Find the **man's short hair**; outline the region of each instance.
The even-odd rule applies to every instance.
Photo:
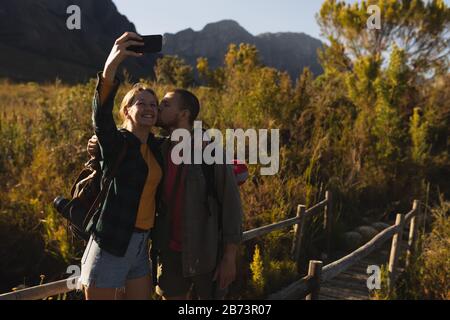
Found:
[[[179,98],[180,106],[182,110],[189,110],[190,113],[189,120],[192,125],[199,113],[200,109],[200,104],[198,98],[191,92],[187,90],[183,89],[176,89],[173,91]]]

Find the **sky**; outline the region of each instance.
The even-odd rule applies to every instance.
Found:
[[[322,1],[314,0],[225,0],[162,0],[158,1],[150,0],[113,0],[119,11],[135,24],[138,34],[152,34],[175,33],[189,27],[196,31],[201,30],[206,24],[225,19],[231,19],[236,21],[248,31],[254,35],[266,32],[303,32],[315,37],[319,37],[320,31],[315,19],[315,15],[320,9]]]
[[[324,40],[320,35],[320,29],[317,24],[315,16],[319,11],[323,1],[319,0],[158,0],[113,0],[119,11],[135,24],[138,34],[155,34],[174,33],[189,28],[199,32],[206,24],[225,19],[231,19],[236,21],[248,31],[254,35],[266,32],[303,32],[314,37]],[[445,0],[446,5],[450,5],[450,0]],[[348,0],[350,4],[359,0]]]

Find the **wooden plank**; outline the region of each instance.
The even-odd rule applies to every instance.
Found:
[[[324,228],[326,232],[326,252],[327,256],[329,256],[331,251],[331,245],[332,223],[333,219],[332,212],[332,195],[330,191],[326,191],[325,196],[326,201],[327,199],[327,203],[324,209]]]
[[[386,265],[388,262],[388,256],[380,256],[376,257],[372,257],[365,259],[361,260],[361,265],[365,265],[366,267],[369,265],[378,265],[381,267],[382,265]]]
[[[323,294],[322,292],[319,297],[319,300],[342,300],[340,299],[339,298],[339,297],[332,296]]]
[[[273,231],[285,228],[290,227],[298,223],[299,219],[299,217],[295,217],[280,222],[250,230],[243,233],[243,236],[242,241],[244,242],[257,237],[265,235],[272,232]]]
[[[297,212],[298,224],[295,225],[295,235],[294,237],[292,251],[293,255],[293,259],[297,264],[297,268],[300,269],[299,266],[300,262],[301,245],[304,231],[305,217],[305,213],[306,207],[300,204],[297,208]]]
[[[309,267],[308,276],[310,276],[312,281],[312,285],[310,289],[310,293],[306,296],[306,300],[318,300],[319,296],[321,281],[321,274],[323,263],[322,261],[315,261],[313,260],[309,262]]]
[[[395,226],[398,226],[397,231],[394,235],[392,239],[391,249],[388,268],[389,276],[389,286],[393,288],[396,278],[396,270],[398,259],[400,254],[399,243],[401,242],[404,222],[405,216],[402,214],[397,214],[396,219]]]
[[[294,300],[303,299],[310,292],[312,284],[312,276],[307,276],[293,283],[287,287],[275,293],[268,296],[267,300]]]
[[[323,209],[326,205],[328,201],[329,200],[325,199],[320,202],[316,204],[312,207],[306,210],[306,214],[308,215],[312,215],[314,214],[321,209]]]
[[[322,287],[321,290],[322,294],[335,297],[341,300],[369,300],[369,296],[367,295],[360,294],[348,289],[336,287]]]
[[[285,228],[290,227],[298,223],[300,219],[299,217],[292,217],[294,218],[287,219],[283,221],[264,226],[244,232],[242,241],[244,242],[257,237],[265,235],[273,231],[278,230]],[[328,200],[325,199],[305,211],[305,216],[312,215],[318,210],[322,208],[326,205]]]
[[[415,206],[416,201],[417,201],[417,205],[419,200],[414,200],[413,205],[413,206],[412,210],[405,215],[405,224],[409,222],[413,217],[417,216],[418,210],[418,206],[419,205]]]
[[[335,287],[345,289],[351,290],[353,292],[364,295],[368,295],[369,291],[367,287],[366,281],[360,282],[348,281],[336,279],[333,279],[328,282],[321,287],[324,287],[331,288]]]
[[[352,272],[363,273],[365,274],[367,270],[367,265],[368,264],[359,262],[349,267],[347,270],[352,270]]]
[[[351,287],[354,283],[355,286],[366,287],[367,277],[367,276],[354,277],[356,276],[354,275],[348,275],[342,274],[342,277],[341,275],[330,280],[324,283],[325,287],[328,283],[335,283],[332,281],[336,281],[341,282],[344,284],[348,283]]]
[[[0,295],[0,300],[36,300],[43,299],[47,297],[65,293],[75,290],[73,289],[69,289],[69,282],[74,282],[78,281],[78,277],[70,277],[70,278],[46,284],[32,287]]]
[[[336,283],[332,285],[323,286],[323,288],[326,288],[330,290],[336,290],[336,292],[340,292],[343,290],[347,291],[346,292],[346,293],[351,292],[352,294],[357,295],[369,296],[369,290],[365,290],[360,288],[349,287],[345,287],[344,284],[340,283]]]
[[[354,265],[349,268],[348,271],[355,274],[366,275],[367,275],[367,265],[363,264],[357,264],[359,265]]]
[[[367,274],[355,273],[351,273],[348,271],[344,271],[335,278],[340,279],[340,278],[345,279],[354,279],[358,281],[366,281],[367,279]]]
[[[413,207],[414,211],[415,209],[416,213],[411,219],[411,221],[409,227],[408,245],[406,249],[406,259],[405,264],[407,268],[411,263],[412,256],[414,255],[417,235],[417,216],[419,216],[420,209],[420,204],[419,200],[414,200]]]
[[[367,243],[361,247],[357,249],[348,255],[334,262],[329,264],[323,268],[323,272],[322,276],[324,280],[330,279],[348,268],[356,263],[363,258],[367,256],[372,252],[380,247],[384,243],[391,238],[398,228],[398,226],[394,225],[384,230],[378,234]]]

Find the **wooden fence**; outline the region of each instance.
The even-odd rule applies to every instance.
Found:
[[[419,209],[419,202],[415,199],[413,209],[405,216],[398,213],[395,225],[389,227],[382,231],[367,243],[348,255],[323,267],[323,261],[310,261],[308,275],[280,291],[269,296],[268,299],[303,299],[312,300],[317,299],[320,291],[320,284],[331,279],[351,266],[378,248],[388,240],[392,238],[392,245],[389,263],[389,269],[391,284],[395,281],[395,268],[398,260],[399,250],[399,241],[401,237],[404,224],[410,221],[410,230],[407,257],[407,262],[412,257],[415,241],[417,224],[416,219]],[[296,217],[244,232],[243,237],[244,242],[267,234],[273,231],[290,227],[294,227],[294,237],[292,245],[292,256],[295,261],[299,261],[305,221],[307,217],[320,213],[324,214],[324,228],[326,232],[326,250],[329,255],[332,227],[332,193],[327,191],[323,200],[308,209],[302,205],[298,205]],[[66,279],[20,290],[0,295],[0,300],[37,300],[56,295],[64,294],[74,290],[74,285],[79,277],[70,277]]]
[[[410,223],[408,243],[405,262],[408,266],[416,246],[417,226],[417,222],[420,212],[419,201],[414,199],[412,210],[406,214],[397,214],[395,224],[381,231],[368,242],[354,251],[340,259],[325,266],[324,267],[322,261],[309,261],[309,271],[307,276],[293,283],[286,288],[269,296],[268,299],[274,300],[299,299],[313,300],[318,299],[320,291],[321,284],[332,279],[349,268],[380,247],[389,240],[392,239],[390,254],[388,263],[389,283],[391,289],[395,284],[398,259],[401,254],[400,247],[404,226],[408,223]]]

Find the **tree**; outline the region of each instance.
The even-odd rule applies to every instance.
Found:
[[[345,47],[346,54],[353,60],[366,56],[376,56],[383,57],[389,53],[394,44],[404,51],[408,64],[415,71],[425,73],[432,71],[436,73],[443,68],[447,68],[449,63],[450,43],[449,29],[450,23],[450,8],[441,0],[424,1],[420,0],[379,0],[355,2],[352,6],[344,1],[325,0],[317,17],[323,35],[330,40],[332,47],[336,43]],[[367,11],[369,5],[376,5],[380,8],[381,16],[381,30],[371,30],[367,28],[367,21],[370,15]]]
[[[425,163],[429,150],[429,146],[427,142],[428,128],[429,124],[428,121],[424,121],[420,113],[420,108],[415,108],[410,120],[410,126],[409,131],[411,138],[412,142],[411,155],[413,161],[421,165]]]
[[[225,79],[224,68],[220,67],[213,70],[209,69],[209,63],[208,59],[200,56],[197,60],[197,71],[201,80],[209,86],[216,88],[222,88]]]
[[[401,115],[402,106],[408,104],[410,97],[405,95],[408,90],[408,80],[410,72],[406,62],[406,55],[404,51],[394,46],[391,56],[389,66],[375,82],[377,94],[377,100],[375,110],[375,118],[373,132],[376,137],[376,146],[379,159],[388,159],[399,162],[405,155],[405,148],[403,148],[406,138],[406,125],[402,126],[402,113]],[[404,123],[406,124],[407,118],[405,117]]]
[[[249,44],[241,43],[238,48],[235,44],[231,44],[225,57],[225,64],[227,69],[231,70],[237,68],[241,71],[248,71],[253,69],[256,67],[261,66],[261,63],[258,50],[257,50],[256,46]]]
[[[182,64],[175,68],[175,83],[177,87],[186,88],[192,86],[194,82],[193,69],[190,65]]]
[[[154,70],[156,77],[158,83],[165,84],[174,85],[178,87],[186,88],[193,85],[194,83],[193,69],[190,65],[186,64],[184,60],[176,56],[167,55],[162,58],[158,59]]]

